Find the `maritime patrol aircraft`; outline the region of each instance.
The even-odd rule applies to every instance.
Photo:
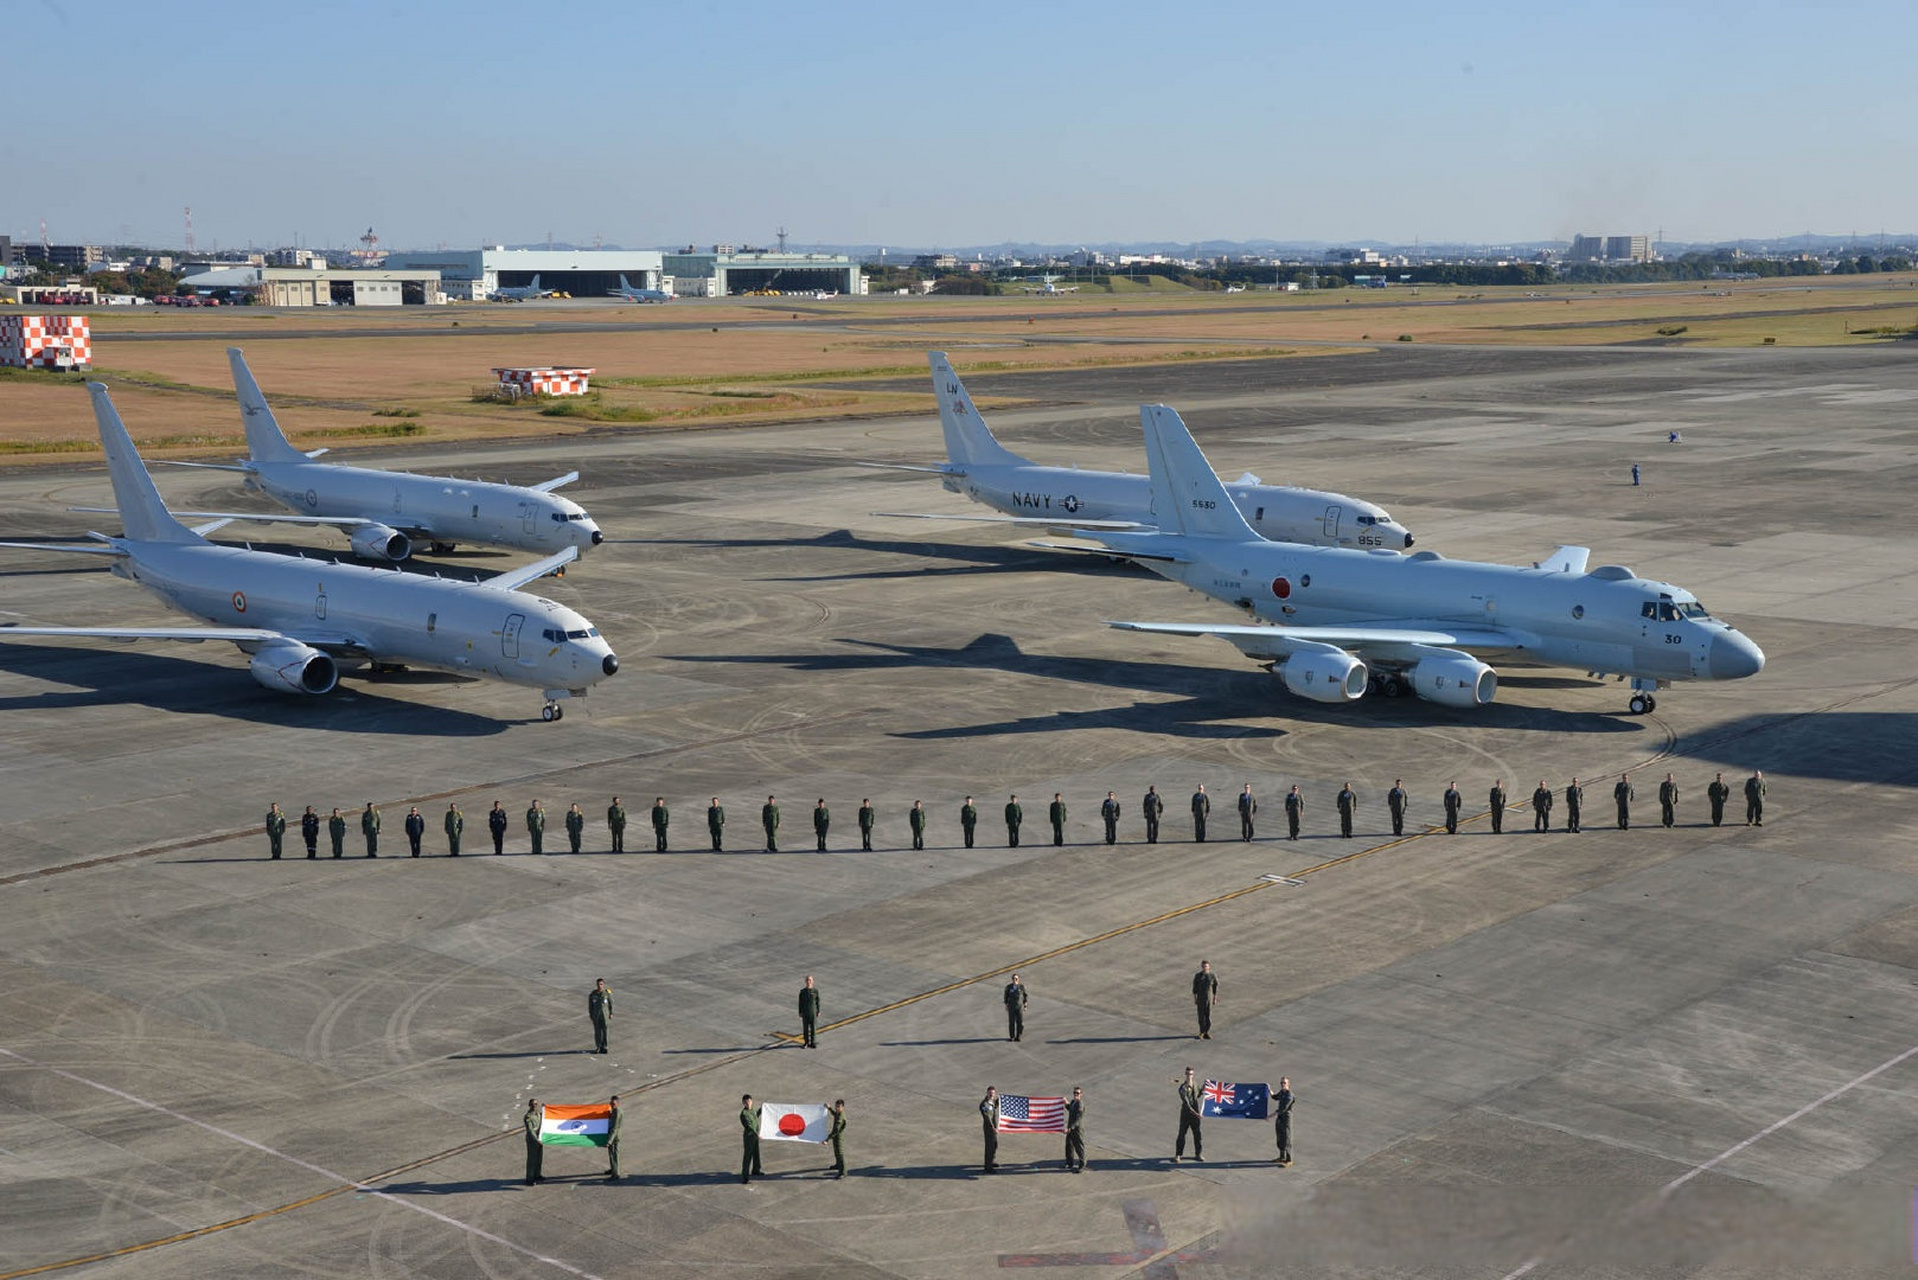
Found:
[[[558,291],[543,289],[540,284],[540,276],[536,273],[528,285],[516,287],[500,287],[495,289],[491,296],[494,300],[510,302],[541,299],[554,296]]]
[[[512,547],[549,554],[570,546],[583,552],[603,542],[603,533],[582,507],[553,491],[578,479],[577,471],[527,487],[315,462],[324,449],[305,454],[288,442],[238,348],[227,349],[251,457],[241,464],[174,463],[178,465],[245,473],[247,487],[260,491],[298,514],[181,511],[173,514],[194,518],[335,526],[346,532],[354,553],[366,559],[396,562],[408,559],[417,541],[428,541],[435,552],[448,552],[461,542]]]
[[[610,297],[618,297],[638,303],[664,303],[672,301],[674,295],[663,290],[646,288],[635,288],[630,285],[625,275],[620,274],[618,287],[606,295]]]
[[[1141,409],[1154,503],[1162,525],[1155,533],[1086,534],[1160,574],[1278,625],[1110,622],[1123,630],[1226,639],[1273,672],[1290,692],[1324,703],[1358,699],[1372,687],[1388,698],[1407,693],[1453,707],[1474,707],[1494,700],[1498,676],[1477,654],[1631,679],[1630,710],[1637,715],[1656,709],[1655,692],[1679,681],[1740,679],[1760,672],[1766,660],[1758,645],[1728,624],[1714,619],[1692,593],[1613,565],[1586,571],[1587,548],[1565,547],[1535,568],[1448,560],[1435,553],[1310,547],[1265,541],[1249,526],[1174,410],[1154,404]]]
[[[503,681],[544,690],[543,720],[562,718],[561,700],[579,697],[618,670],[619,661],[596,628],[572,609],[521,590],[578,557],[574,545],[546,558],[475,583],[216,544],[202,537],[224,521],[189,529],[170,515],[101,383],[88,384],[123,532],[118,538],[94,532],[85,544],[3,542],[0,546],[111,557],[111,572],[144,586],[171,607],[212,624],[200,627],[58,627],[0,626],[0,640],[32,636],[232,642],[248,655],[251,676],[274,691],[318,695],[334,690],[343,664],[408,665]]]
[[[879,513],[917,518],[958,519],[1120,532],[1151,530],[1158,525],[1148,476],[1039,465],[1004,448],[987,426],[943,352],[931,352],[929,359],[948,455],[947,464],[929,467],[869,463],[883,468],[941,475],[946,489],[1007,514],[1002,517],[935,516],[924,513]],[[1268,486],[1249,473],[1225,488],[1257,535],[1277,540],[1346,547],[1409,548],[1413,535],[1377,505],[1336,493],[1285,486]]]

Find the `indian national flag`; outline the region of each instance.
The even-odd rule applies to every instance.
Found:
[[[763,1139],[778,1139],[819,1143],[826,1139],[829,1131],[829,1108],[823,1104],[789,1104],[765,1103],[761,1106],[759,1137]]]
[[[545,1145],[568,1145],[605,1147],[609,1141],[611,1107],[607,1103],[584,1105],[560,1105],[548,1103],[544,1105],[540,1133],[540,1142]]]

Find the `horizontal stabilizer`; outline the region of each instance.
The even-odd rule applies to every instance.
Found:
[[[154,462],[161,465],[246,473],[253,472],[257,469],[251,463],[229,464],[218,464],[160,459],[155,459]]]
[[[0,541],[0,547],[55,552],[119,556],[128,555],[126,551],[116,546],[100,543],[76,544],[44,543],[17,541]]]
[[[968,474],[962,465],[948,464],[929,466],[858,461],[853,465],[874,469],[881,469],[962,477]]]
[[[483,580],[483,585],[509,590],[516,590],[540,578],[553,574],[578,558],[579,552],[577,547],[569,546],[554,555]]]
[[[579,472],[573,471],[564,475],[529,487],[535,492],[550,492],[579,480]]]

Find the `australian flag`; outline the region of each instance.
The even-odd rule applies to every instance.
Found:
[[[1264,1120],[1268,1118],[1270,1089],[1267,1083],[1225,1083],[1208,1080],[1203,1084],[1201,1114],[1208,1117],[1237,1118]]]

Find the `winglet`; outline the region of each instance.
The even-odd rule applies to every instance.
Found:
[[[580,474],[575,470],[554,479],[530,486],[533,491],[540,492],[550,492],[578,480]]]
[[[130,540],[152,542],[197,542],[197,536],[170,515],[112,402],[105,384],[90,381],[87,385],[91,397],[101,442],[107,459],[110,480],[126,538]]]
[[[506,590],[516,590],[540,578],[551,574],[578,559],[579,551],[576,546],[568,546],[558,553],[540,560],[483,580],[482,584]]]
[[[998,442],[984,422],[944,353],[929,352],[929,360],[949,461],[957,465],[972,464],[1010,466],[1030,465],[1028,461],[1006,449]]]
[[[278,424],[248,366],[239,347],[227,348],[232,376],[238,397],[251,460],[256,464],[306,461],[306,455],[293,447]]]
[[[1259,541],[1259,535],[1249,526],[1176,412],[1166,405],[1144,405],[1140,411],[1151,482],[1153,509],[1165,531],[1192,536],[1244,541]]]

